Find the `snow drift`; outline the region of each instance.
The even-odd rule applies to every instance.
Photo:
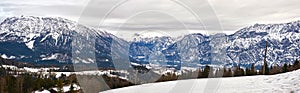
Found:
[[[111,90],[103,92],[101,93],[299,93],[300,91],[300,70],[290,72],[276,75],[264,76],[260,75],[260,76],[235,77],[227,78],[219,78],[203,79],[199,79],[183,80],[166,82],[158,83],[145,84],[143,85],[127,87],[118,89]]]

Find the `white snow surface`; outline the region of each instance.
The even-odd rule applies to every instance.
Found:
[[[17,57],[13,56],[7,56],[6,54],[2,54],[1,57],[5,59],[15,59]]]
[[[33,93],[51,93],[51,92],[47,90],[42,90],[44,91],[36,91]]]
[[[265,76],[259,75],[261,76],[251,76],[241,77],[221,78],[199,79],[183,80],[166,82],[158,83],[153,83],[140,85],[111,90],[105,91],[101,93],[216,93],[270,93],[300,93],[300,70],[296,71],[291,72],[275,75]]]
[[[55,54],[53,54],[47,57],[42,58],[42,60],[54,60],[58,58],[59,54],[57,53]]]
[[[30,41],[24,44],[30,49],[33,49],[34,48],[34,44],[35,40],[31,41]]]
[[[9,68],[13,70],[17,70],[18,68],[18,67],[11,65],[2,65],[3,68],[8,69]],[[0,67],[1,67],[1,66],[0,65]]]
[[[67,85],[69,86],[63,86],[62,90],[64,91],[62,92],[66,92],[70,91],[70,89],[71,85]],[[33,93],[51,93],[51,92],[47,90],[42,90],[44,91],[36,91]],[[80,88],[77,84],[73,84],[74,90],[80,90]],[[53,88],[53,90],[58,91],[58,89],[57,88]]]
[[[71,90],[70,89],[71,85],[67,85],[69,86],[63,86],[62,90],[63,88],[63,92],[67,92]],[[74,90],[80,90],[80,88],[77,84],[73,84]],[[53,90],[58,91],[58,89],[57,88],[53,88]]]

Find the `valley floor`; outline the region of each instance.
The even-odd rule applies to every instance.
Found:
[[[182,80],[166,82],[158,83],[143,84],[143,85],[127,87],[123,88],[106,91],[102,92],[103,93],[300,93],[300,70],[296,70],[296,71],[289,72],[281,74],[265,76],[261,75],[257,76],[235,77],[225,78],[218,78],[202,79],[198,79]]]

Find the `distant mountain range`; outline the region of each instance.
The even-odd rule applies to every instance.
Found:
[[[263,59],[267,41],[269,45],[267,53],[267,62],[271,65],[281,65],[286,62],[291,63],[300,57],[300,35],[299,31],[300,25],[300,21],[278,24],[256,24],[242,29],[231,35],[222,34],[222,33],[213,35],[193,34],[184,35],[181,39],[164,36],[163,37],[141,38],[137,37],[134,41],[127,41],[117,37],[112,34],[85,26],[69,20],[61,18],[45,18],[29,16],[30,17],[13,17],[5,19],[0,25],[0,56],[7,59],[14,59],[20,61],[41,64],[67,64],[71,63],[72,53],[72,45],[73,35],[87,32],[95,36],[95,49],[96,61],[100,67],[113,67],[112,49],[122,52],[129,52],[128,58],[132,64],[150,64],[154,66],[161,66],[174,67],[180,69],[180,67],[199,67],[207,64],[232,66],[236,65],[245,66],[243,67],[249,66],[253,63],[259,66],[263,64]],[[117,44],[116,46],[112,48],[112,43]],[[87,45],[77,45],[83,47]],[[86,63],[83,59],[82,63]],[[123,45],[129,45],[127,47]]]

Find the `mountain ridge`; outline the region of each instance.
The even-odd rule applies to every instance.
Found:
[[[293,60],[300,58],[300,36],[299,32],[300,28],[300,21],[295,21],[287,23],[277,24],[256,24],[241,29],[233,34],[229,35],[224,34],[206,35],[199,33],[188,34],[179,39],[165,36],[149,38],[139,39],[132,41],[127,41],[107,32],[88,27],[63,18],[37,17],[29,16],[31,17],[14,17],[5,19],[0,25],[0,42],[2,46],[0,48],[0,55],[3,55],[14,58],[17,60],[28,62],[39,62],[43,61],[46,64],[54,61],[60,63],[71,62],[71,49],[72,35],[84,32],[87,32],[96,36],[95,46],[96,48],[96,60],[99,65],[113,67],[113,59],[111,53],[112,43],[116,42],[117,46],[116,50],[129,53],[129,61],[135,63],[156,65],[179,68],[184,66],[193,67],[197,67],[209,64],[225,65],[229,66],[240,65],[246,67],[254,63],[258,66],[262,65],[263,54],[266,42],[270,43],[267,62],[271,65],[277,64],[281,65],[286,62],[293,62]]]

